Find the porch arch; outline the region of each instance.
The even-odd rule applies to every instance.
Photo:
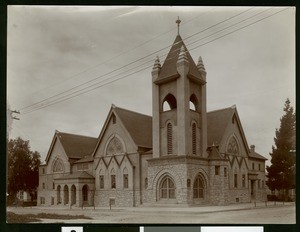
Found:
[[[69,188],[66,184],[64,187],[64,205],[70,204],[69,203]]]

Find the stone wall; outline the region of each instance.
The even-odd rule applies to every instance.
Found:
[[[110,199],[114,199],[115,203],[112,207],[132,207],[140,205],[140,193],[139,191],[127,190],[96,190],[94,200],[95,198],[95,206],[108,207],[109,207],[109,205]]]

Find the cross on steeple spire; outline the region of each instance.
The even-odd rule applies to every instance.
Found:
[[[179,34],[179,28],[181,21],[179,18],[179,15],[178,18],[176,21],[178,29],[178,36]]]

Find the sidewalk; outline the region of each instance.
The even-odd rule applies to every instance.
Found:
[[[294,206],[295,202],[277,202],[276,203],[272,202],[257,202],[255,203],[240,203],[223,206],[179,206],[164,206],[160,205],[154,206],[149,206],[127,207],[116,207],[112,206],[111,209],[109,207],[74,207],[70,208],[69,206],[48,206],[22,207],[8,207],[7,209],[12,212],[33,213],[33,212],[38,213],[47,211],[47,213],[56,213],[60,214],[71,213],[79,213],[95,211],[102,212],[137,212],[135,213],[144,212],[168,212],[191,213],[195,214],[219,212],[246,210],[264,208],[278,208],[288,206]]]

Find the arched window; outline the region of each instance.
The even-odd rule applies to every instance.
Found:
[[[163,112],[170,110],[176,109],[177,107],[177,103],[176,98],[171,94],[169,94],[164,98],[163,103]]]
[[[196,123],[193,123],[192,126],[192,154],[195,155],[196,155],[197,149],[197,138],[196,127]]]
[[[167,176],[162,179],[160,187],[160,198],[165,199],[175,199],[175,185],[172,179],[168,176]]]
[[[121,141],[118,137],[114,136],[109,142],[106,149],[106,155],[110,155],[121,154],[125,153],[125,150],[123,145]]]
[[[58,158],[58,159],[55,160],[53,166],[53,172],[63,172],[64,170],[64,166],[62,160]]]
[[[193,186],[193,198],[204,198],[204,186],[202,178],[200,175],[198,175],[195,180]]]
[[[172,125],[173,124],[169,123],[167,125],[167,154],[172,154],[173,152],[173,147],[172,142],[173,144],[173,140],[172,136],[173,132],[172,129],[173,131]]]
[[[87,202],[88,200],[88,186],[86,185],[84,185],[82,189],[83,199],[84,202]]]
[[[239,154],[239,150],[238,143],[235,137],[233,136],[232,136],[229,141],[227,145],[227,153],[233,154],[235,155]]]
[[[190,98],[189,106],[190,110],[197,111],[198,111],[199,107],[198,103],[199,105],[199,103],[197,98],[195,94],[192,94]]]

